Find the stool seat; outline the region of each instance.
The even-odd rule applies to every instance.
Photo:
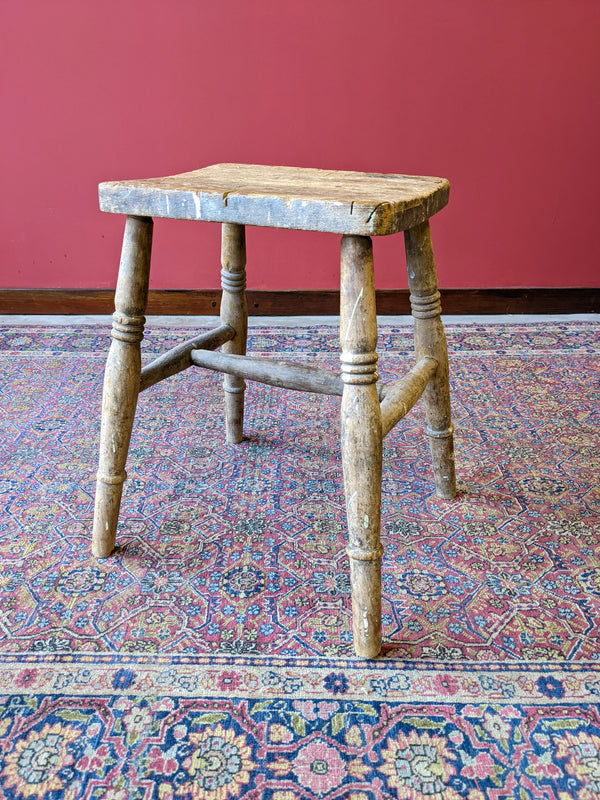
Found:
[[[169,177],[101,183],[99,189],[100,207],[103,211],[130,215],[195,220],[371,236],[387,235],[410,229],[423,222],[443,208],[448,202],[449,182],[443,178],[285,167],[225,163]]]

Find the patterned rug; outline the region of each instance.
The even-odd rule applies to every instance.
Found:
[[[600,798],[600,380],[600,326],[591,322],[448,325],[459,492],[453,503],[435,498],[421,404],[384,441],[383,515],[383,656],[376,661],[356,661],[351,646],[349,577],[344,549],[344,510],[339,445],[339,399],[248,384],[245,443],[235,446],[224,443],[220,377],[196,368],[174,377],[142,394],[132,440],[116,555],[96,561],[89,552],[102,375],[109,338],[102,327],[0,327],[0,798],[148,800],[255,798],[286,800],[319,798],[445,800]],[[338,369],[337,329],[325,326],[318,330],[251,328],[251,350]],[[411,365],[411,326],[380,328],[380,375],[387,381]],[[190,331],[156,327],[143,342],[147,359],[191,335]]]

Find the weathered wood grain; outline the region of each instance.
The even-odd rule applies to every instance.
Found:
[[[249,225],[373,236],[390,234],[413,227],[439,211],[448,203],[449,185],[448,180],[433,177],[336,171],[288,167],[276,167],[242,164],[218,164],[194,171],[167,177],[102,183],[99,188],[100,206],[102,211],[181,219],[227,222]]]
[[[128,216],[126,225],[115,297],[115,312],[113,316],[112,339],[105,370],[101,423],[99,466],[98,470],[92,539],[92,553],[98,557],[106,557],[114,550],[123,483],[126,477],[125,466],[139,391],[141,370],[140,342],[143,338],[145,305],[147,301],[153,224],[151,219]]]
[[[190,355],[193,365],[277,387],[291,390],[342,396],[344,384],[339,376],[317,367],[264,357],[253,357],[227,354],[205,350],[194,350]]]
[[[217,348],[234,337],[235,333],[234,329],[228,325],[223,325],[211,331],[200,335],[176,346],[163,354],[149,364],[142,368],[139,391],[141,392],[160,381],[172,376],[192,366],[190,355],[194,349],[205,349],[209,350]]]
[[[412,408],[422,395],[429,380],[437,368],[437,362],[432,358],[427,357],[422,359],[402,378],[393,383],[387,385],[380,390],[382,425],[382,434],[384,438],[392,429]]]
[[[381,647],[381,564],[380,523],[382,456],[381,412],[377,389],[377,329],[373,275],[372,243],[369,237],[343,236],[341,247],[341,377],[344,384],[341,412],[341,445],[349,540],[347,551],[350,558],[354,644],[357,655],[369,658],[377,656]]]
[[[444,328],[440,317],[441,305],[429,225],[428,221],[404,233],[412,314],[415,320],[415,351],[417,362],[426,356],[435,359],[438,365],[423,394],[427,421],[427,433],[430,439],[434,475],[437,495],[445,499],[454,499],[456,492],[456,485],[447,348]]]

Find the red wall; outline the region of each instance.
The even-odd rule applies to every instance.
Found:
[[[101,0],[22,0],[2,4],[1,102],[0,283],[2,287],[103,287],[114,286],[123,220],[97,211],[96,183],[102,180],[170,174],[224,160],[446,176],[452,183],[450,206],[432,221],[441,283],[447,287],[599,285],[600,253],[596,200],[600,178],[600,3],[596,0],[477,0],[282,0]],[[248,234],[250,288],[335,288],[338,280],[338,236],[252,229]],[[216,225],[158,221],[155,229],[154,288],[213,288],[218,285],[219,229]],[[380,288],[405,287],[401,236],[375,242],[377,280]]]

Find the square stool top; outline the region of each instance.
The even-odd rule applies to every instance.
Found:
[[[449,182],[442,178],[414,176],[226,163],[213,165],[194,171],[168,177],[100,183],[99,187],[100,207],[102,211],[140,216],[224,222],[279,228],[308,230],[370,236],[387,235],[411,228],[423,222],[444,207],[448,202]]]

